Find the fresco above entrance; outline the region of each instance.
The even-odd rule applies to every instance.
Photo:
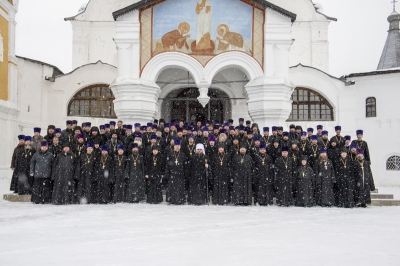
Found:
[[[193,56],[204,65],[213,57],[221,53],[232,51],[239,51],[247,54],[255,58],[262,67],[263,59],[263,33],[264,17],[265,11],[257,6],[252,0],[165,0],[142,11],[140,16],[141,24],[141,65],[142,69],[149,60],[155,55],[166,52],[181,52]]]
[[[252,55],[253,8],[239,0],[168,0],[154,7],[153,12],[153,54],[157,54],[162,52],[177,51],[189,54],[202,55],[213,55],[228,51],[241,51]]]

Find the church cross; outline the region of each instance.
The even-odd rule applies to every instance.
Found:
[[[396,9],[396,2],[399,2],[396,0],[394,0],[390,3],[393,3],[393,11],[397,10]]]

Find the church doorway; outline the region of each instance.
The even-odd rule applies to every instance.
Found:
[[[163,100],[163,114],[167,121],[175,120],[192,121],[217,120],[222,122],[230,118],[231,109],[230,106],[230,100],[227,94],[220,90],[210,88],[208,95],[210,98],[210,102],[204,107],[198,102],[197,97],[199,97],[199,89],[194,87],[192,88],[184,88],[173,91]]]

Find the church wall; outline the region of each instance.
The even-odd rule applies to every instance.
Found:
[[[2,57],[0,61],[0,124],[2,125],[3,131],[2,136],[5,141],[0,142],[0,177],[11,175],[10,164],[13,150],[17,142],[18,126],[17,117],[19,112],[16,99],[17,91],[17,61],[15,55],[15,18],[18,7],[18,1],[11,2],[13,1],[0,0],[0,33],[3,39],[0,46]]]
[[[96,84],[111,84],[118,74],[116,68],[110,65],[97,62],[99,63],[86,65],[69,73],[59,77],[52,83],[48,93],[47,112],[48,116],[47,123],[55,125],[58,127],[65,128],[65,120],[78,120],[79,125],[83,122],[92,122],[93,125],[99,125],[109,121],[109,118],[96,118],[82,117],[68,116],[67,113],[68,105],[72,97],[80,90],[88,86]]]
[[[7,19],[4,15],[4,11],[0,10],[0,43],[0,79],[0,100],[8,101],[8,81],[9,83],[8,76],[9,65],[8,58],[8,50],[9,40],[8,36],[9,28],[8,30],[9,24]]]
[[[400,171],[386,171],[386,160],[391,156],[400,154],[400,140],[397,135],[400,129],[400,115],[396,110],[398,106],[398,99],[400,95],[399,88],[400,74],[387,74],[385,75],[380,75],[352,78],[356,83],[353,87],[356,93],[355,102],[357,111],[356,116],[356,121],[357,129],[364,129],[364,138],[368,143],[370,150],[373,171],[376,182],[381,186],[400,186]],[[375,97],[377,102],[377,117],[366,118],[366,113],[365,102],[368,97]]]
[[[48,92],[51,82],[45,80],[45,77],[51,77],[53,73],[53,68],[45,65],[34,63],[18,57],[18,105],[20,109],[20,113],[18,118],[19,122],[19,126],[22,134],[33,135],[33,127],[42,127],[42,134],[46,133],[45,128],[47,128],[47,114],[46,109]]]

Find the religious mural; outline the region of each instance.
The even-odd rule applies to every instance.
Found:
[[[241,51],[251,55],[253,54],[252,48],[253,20],[253,7],[239,0],[168,0],[153,7],[152,46],[153,56],[159,53],[173,51],[177,51],[192,55],[216,55],[223,52],[230,51]]]

